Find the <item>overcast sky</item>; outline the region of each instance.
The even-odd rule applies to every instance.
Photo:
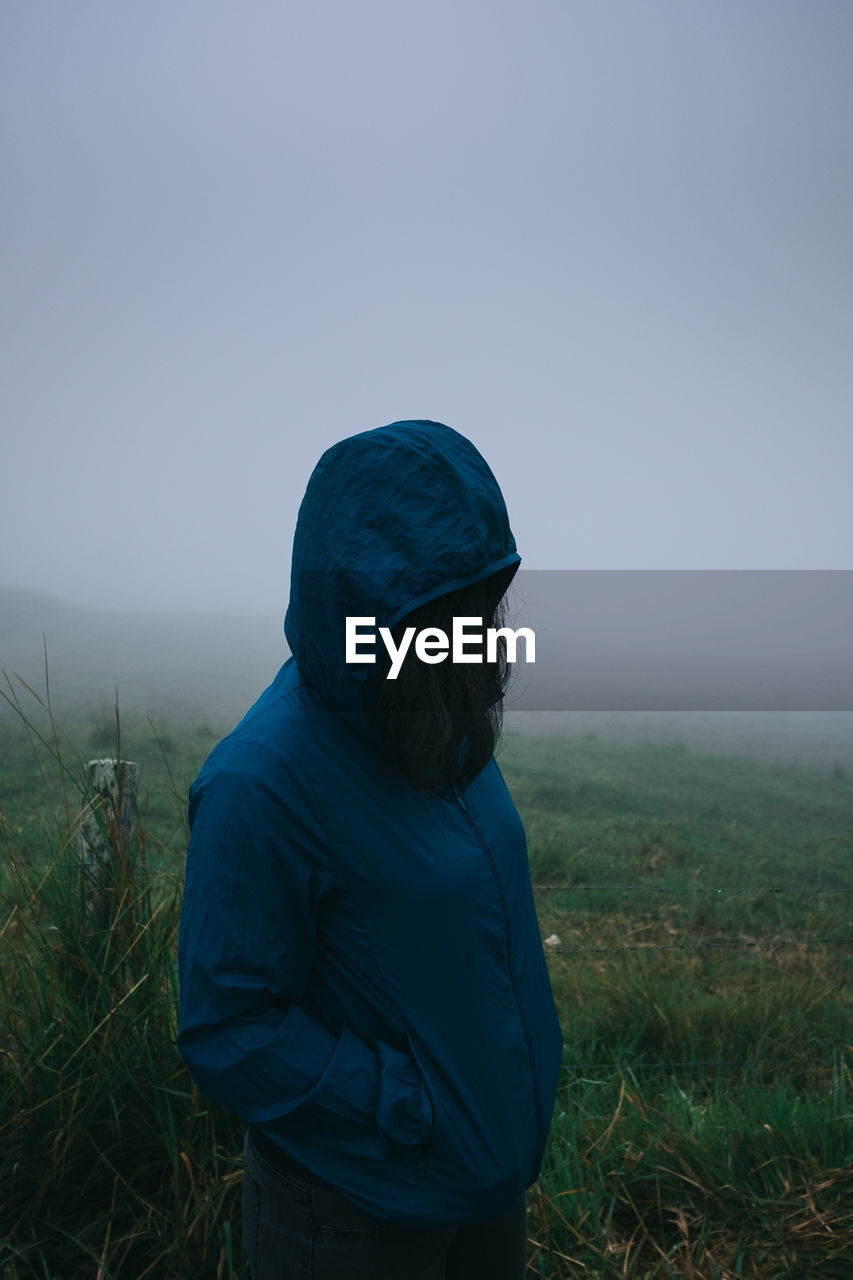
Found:
[[[600,0],[231,0],[47,3],[7,0],[0,7],[2,453],[0,457],[0,582],[49,591],[71,601],[285,613],[295,515],[313,464],[333,441],[402,417],[428,417],[454,425],[478,445],[501,483],[525,568],[853,568],[853,4],[846,0],[713,0],[706,3]]]

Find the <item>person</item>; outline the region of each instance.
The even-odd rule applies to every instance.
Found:
[[[524,828],[494,756],[509,676],[505,643],[489,662],[424,661],[411,650],[393,680],[388,657],[346,662],[347,618],[373,619],[399,642],[406,627],[440,626],[449,636],[454,616],[502,624],[506,592],[520,562],[501,490],[485,460],[466,436],[441,423],[412,419],[349,436],[324,452],[310,478],[297,518],[285,634],[292,654],[241,723],[214,749],[189,792],[190,838],[179,943],[180,1051],[199,1089],[238,1114],[246,1124],[242,1209],[245,1246],[253,1280],[306,1276],[319,1280],[520,1280],[526,1269],[526,1190],[539,1175],[558,1085],[563,1045],[533,898]]]

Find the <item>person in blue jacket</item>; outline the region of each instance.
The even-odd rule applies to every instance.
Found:
[[[367,1280],[521,1280],[526,1266],[525,1190],[538,1178],[557,1092],[562,1043],[533,897],[524,829],[494,756],[508,674],[505,647],[491,663],[423,662],[411,649],[393,681],[380,643],[375,663],[347,661],[346,618],[372,618],[399,640],[405,627],[439,626],[449,635],[453,617],[481,617],[485,627],[502,625],[505,593],[520,562],[501,490],[483,457],[464,435],[435,421],[402,421],[351,436],[326,450],[313,471],[297,516],[285,634],[292,654],[247,715],[211,754],[189,792],[190,840],[179,945],[181,1054],[200,1089],[247,1122],[243,1190],[244,1241],[254,1280]]]

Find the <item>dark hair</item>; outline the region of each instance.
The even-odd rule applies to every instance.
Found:
[[[415,788],[435,794],[451,786],[466,787],[490,760],[503,729],[503,696],[511,679],[505,640],[498,636],[496,662],[473,663],[453,663],[450,654],[440,663],[430,665],[419,660],[411,647],[395,680],[385,679],[391,661],[387,654],[379,678],[371,685],[367,711],[371,725],[382,735],[389,760]],[[500,628],[507,624],[506,590],[515,570],[514,565],[483,580],[437,597],[407,614],[391,630],[398,646],[407,627],[437,627],[451,637],[454,615],[482,618],[484,628]]]

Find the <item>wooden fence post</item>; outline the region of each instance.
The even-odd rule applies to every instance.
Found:
[[[81,820],[79,831],[79,852],[86,879],[86,896],[87,914],[103,921],[106,905],[106,888],[117,859],[123,858],[137,811],[137,792],[141,766],[129,760],[97,759],[88,761],[88,776],[91,798]]]

